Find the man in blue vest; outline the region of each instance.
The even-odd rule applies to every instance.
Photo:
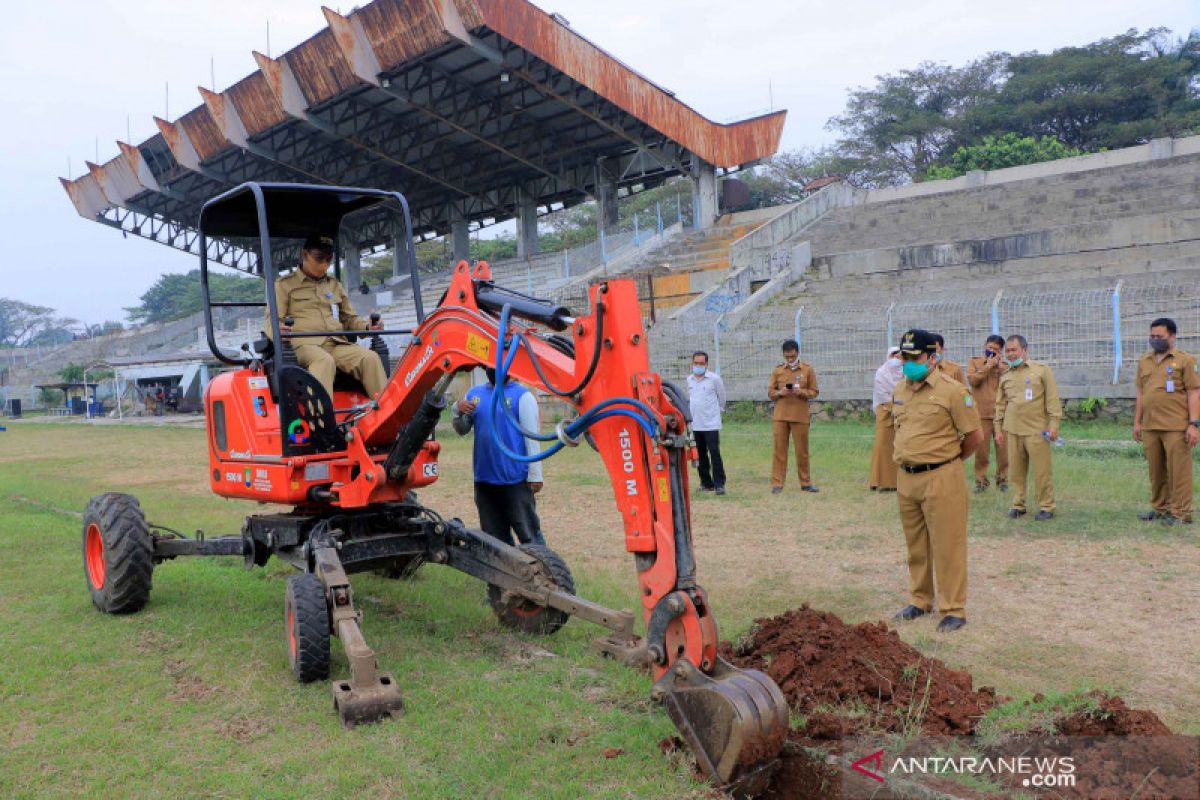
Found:
[[[501,401],[506,408],[496,408],[495,430],[489,409],[495,390],[495,369],[487,368],[488,383],[471,388],[452,409],[452,426],[459,435],[466,435],[474,426],[475,436],[473,446],[474,496],[482,530],[509,545],[514,545],[513,531],[520,543],[545,544],[536,510],[535,494],[543,488],[541,462],[524,463],[507,456],[496,443],[495,435],[499,435],[509,451],[532,455],[541,451],[538,442],[525,438],[509,418],[508,409],[513,410],[525,431],[539,430],[538,400],[525,388],[506,379]]]

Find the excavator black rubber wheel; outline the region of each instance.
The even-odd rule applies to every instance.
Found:
[[[324,589],[319,579],[311,573],[302,573],[288,577],[285,599],[285,624],[287,636],[289,664],[298,680],[303,683],[327,679],[330,672],[330,619]]]
[[[128,494],[107,493],[90,499],[84,515],[82,529],[82,551],[85,577],[94,605],[103,612],[114,614],[137,612],[149,599],[153,567],[153,541],[138,501]]]
[[[504,591],[499,587],[488,584],[488,600],[500,623],[504,626],[527,634],[544,635],[553,634],[567,622],[570,615],[563,611],[538,604],[525,598]],[[522,544],[519,549],[537,559],[543,570],[561,590],[571,594],[576,593],[573,578],[564,560],[551,549],[542,545]]]

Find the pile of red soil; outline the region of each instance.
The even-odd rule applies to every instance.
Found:
[[[1147,710],[1129,709],[1121,697],[1111,697],[1097,692],[1091,695],[1099,700],[1099,708],[1088,713],[1078,712],[1055,720],[1055,732],[1065,736],[1170,736],[1171,731],[1154,712]]]
[[[811,754],[810,747],[822,747],[837,755],[841,739],[887,731],[942,736],[968,736],[988,710],[1005,700],[988,687],[973,688],[972,676],[921,654],[881,622],[848,625],[834,615],[805,606],[773,618],[758,620],[751,636],[737,645],[722,643],[722,655],[735,664],[764,671],[779,685],[792,709],[806,718],[805,729],[791,732],[777,775],[759,800],[830,800],[843,797],[843,769]],[[1146,780],[1139,798],[1189,797],[1195,792],[1195,742],[1185,737],[1131,740],[1123,737],[1170,737],[1171,732],[1152,711],[1129,709],[1120,698],[1098,695],[1099,709],[1060,717],[1054,722],[1058,735],[1066,737],[1111,737],[1075,753],[1080,783],[1073,791],[1058,790],[1056,797],[1118,798],[1131,776],[1114,765],[1129,764],[1129,746],[1144,747],[1145,763],[1169,765]],[[976,793],[956,786],[958,796],[973,797]],[[1027,735],[1044,736],[1044,731],[1029,731]]]
[[[815,610],[806,605],[777,617],[758,620],[752,636],[735,647],[725,644],[723,655],[737,665],[763,670],[779,685],[791,707],[808,718],[805,734],[809,740],[834,740],[867,732],[921,732],[932,735],[960,735],[970,733],[979,719],[998,702],[994,689],[985,686],[975,690],[970,674],[950,669],[940,660],[928,658],[900,639],[897,633],[882,622],[848,625],[832,614]]]

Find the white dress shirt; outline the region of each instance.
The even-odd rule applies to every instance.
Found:
[[[694,431],[718,431],[722,427],[721,416],[725,403],[725,389],[722,379],[714,373],[706,371],[703,376],[689,375],[687,379],[690,409],[692,417],[692,427]]]
[[[890,359],[877,369],[874,380],[872,400],[872,411],[876,411],[879,405],[892,402],[894,388],[903,376],[902,363],[899,359]]]

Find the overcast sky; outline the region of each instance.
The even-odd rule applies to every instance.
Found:
[[[324,26],[319,0],[44,0],[6,4],[0,41],[4,120],[0,128],[0,239],[4,250],[2,295],[55,308],[87,323],[119,318],[162,273],[195,269],[196,258],[79,218],[56,178],[82,175],[85,159],[103,162],[115,156],[117,138],[139,143],[156,132],[151,115],[175,118],[200,103],[196,85],[222,89],[256,69],[251,50],[280,55]],[[789,111],[782,148],[816,147],[833,140],[824,123],[844,108],[846,88],[872,84],[873,77],[930,60],[959,65],[988,51],[1027,52],[1087,43],[1131,29],[1166,26],[1179,35],[1200,23],[1200,0],[1010,0],[1000,3],[971,0],[807,0],[656,0],[535,0],[542,9],[563,13],[573,27],[713,120],[728,121],[783,107]]]

